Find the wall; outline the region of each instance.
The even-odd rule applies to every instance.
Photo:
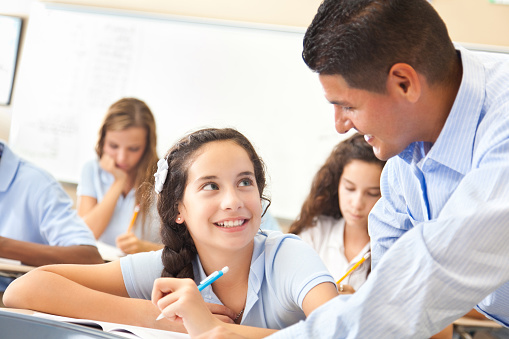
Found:
[[[22,38],[20,42],[20,49],[18,55],[18,63],[22,52],[24,32],[26,31],[26,25],[31,5],[35,0],[18,0],[14,1],[6,0],[2,0],[0,3],[0,14],[6,15],[19,16],[24,18],[23,26],[22,30]],[[9,139],[9,133],[11,121],[11,105],[5,106],[0,105],[0,139],[7,140]],[[14,91],[15,89],[16,83],[14,83]]]
[[[204,0],[146,0],[142,1],[134,0],[68,0],[62,1],[54,0],[53,2],[83,5],[104,6],[129,10],[153,11],[179,15],[205,17],[232,20],[306,27],[312,19],[321,1],[315,0],[221,0],[214,1]],[[456,41],[509,47],[509,6],[492,4],[487,0],[433,0],[432,3],[447,24],[452,39]],[[18,15],[28,19],[30,6],[35,0],[17,0],[15,1],[0,1],[0,14]],[[8,140],[11,120],[11,106],[0,106],[0,139]],[[28,20],[24,20],[25,28]]]
[[[509,47],[509,5],[493,4],[486,0],[433,0],[432,4],[440,14],[446,23],[451,37],[454,41]]]
[[[48,2],[63,3],[120,8],[131,11],[161,12],[170,14],[272,24],[305,27],[310,23],[321,1],[317,0],[218,0],[214,1],[206,0],[109,0],[54,0]],[[432,0],[432,3],[446,23],[453,41],[509,47],[509,6],[492,4],[487,0]],[[25,18],[23,34],[26,30],[31,4],[38,0],[1,0],[0,5],[0,14],[15,15]],[[0,139],[9,140],[11,117],[11,106],[0,106]],[[23,53],[23,37],[21,43],[20,58]],[[16,84],[15,82],[13,100],[16,98]]]
[[[204,17],[222,19],[306,27],[311,21],[321,1],[317,0],[218,0],[214,1],[206,0],[98,0],[54,0],[50,2],[67,3],[81,5],[104,6],[129,10],[153,11],[179,15]],[[492,4],[487,0],[432,0],[432,3],[447,24],[452,39],[456,41],[509,47],[509,6]],[[18,15],[28,19],[29,15],[30,5],[38,0],[1,0],[0,5],[0,14]],[[11,106],[0,106],[0,139],[8,140],[11,120]],[[28,20],[24,20],[25,30]]]

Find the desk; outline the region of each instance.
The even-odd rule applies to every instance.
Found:
[[[68,318],[21,309],[12,309],[0,308],[0,334],[2,339],[35,338],[33,339],[46,338],[57,339],[70,338],[74,339],[91,338],[115,338],[124,337],[128,338],[157,339],[161,338],[170,339],[189,339],[189,335],[187,334],[129,325],[117,324],[102,321]]]
[[[12,278],[16,278],[30,271],[35,268],[34,266],[22,265],[3,263],[0,262],[0,276],[8,277]]]
[[[31,311],[0,308],[0,328],[2,339],[17,339],[21,338],[26,339],[53,338],[51,339],[69,339],[67,338],[80,339],[100,338],[107,339],[118,339],[119,337],[115,335],[82,326],[35,317],[26,313]]]
[[[494,330],[501,329],[504,327],[494,321],[487,319],[476,319],[468,317],[462,317],[453,322],[455,332],[458,333],[461,339],[473,339],[472,333],[479,331]]]

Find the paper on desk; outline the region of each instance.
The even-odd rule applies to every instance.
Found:
[[[0,262],[1,264],[16,265],[22,265],[21,261],[17,260],[9,259],[0,257]]]
[[[174,332],[155,329],[135,326],[113,323],[101,321],[82,319],[71,318],[37,312],[32,315],[51,320],[87,326],[90,327],[120,336],[128,338],[157,339],[175,339],[190,338],[188,334]]]
[[[113,261],[118,259],[121,257],[125,256],[125,253],[123,252],[118,248],[114,246],[105,243],[101,241],[96,242],[98,250],[103,260],[108,261]]]

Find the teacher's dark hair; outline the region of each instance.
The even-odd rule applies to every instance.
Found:
[[[302,56],[309,68],[322,75],[341,75],[350,87],[381,93],[385,93],[387,76],[392,66],[397,63],[406,63],[425,76],[429,84],[447,83],[457,69],[453,65],[458,59],[456,52],[443,21],[427,0],[325,0],[320,6],[316,15],[305,33]]]

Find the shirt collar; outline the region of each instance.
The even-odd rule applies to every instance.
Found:
[[[457,45],[457,50],[462,62],[463,72],[461,84],[452,108],[444,126],[437,140],[425,157],[421,165],[424,171],[435,162],[442,164],[460,173],[465,174],[471,169],[472,152],[475,135],[479,121],[483,104],[485,97],[485,71],[482,64],[477,60],[473,53]],[[422,142],[414,142],[398,155],[409,164],[412,161],[419,162],[425,153],[424,149],[426,145]],[[462,131],[462,137],[458,139],[458,130]]]
[[[4,142],[0,141],[0,144],[3,149],[2,156],[0,160],[0,192],[6,192],[9,187],[13,181],[21,160],[18,156],[16,156]]]
[[[264,233],[260,232],[254,237],[253,255],[251,260],[251,264],[248,283],[249,285],[244,312],[244,318],[248,314],[250,310],[259,298],[258,296],[265,274],[265,242],[268,236]],[[196,262],[194,266],[195,281],[198,285],[206,276],[202,266],[198,254],[195,258]],[[222,303],[213,291],[211,285],[204,289],[201,293],[206,301],[214,301],[221,304]]]

